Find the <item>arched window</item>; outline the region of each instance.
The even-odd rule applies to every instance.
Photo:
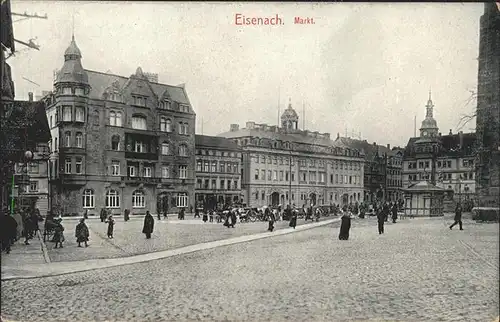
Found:
[[[65,137],[64,137],[65,139],[64,144],[65,142],[65,147],[70,147],[71,145],[71,132],[67,131],[66,133],[65,131]]]
[[[169,119],[167,119],[166,122],[166,132],[172,132],[172,121]]]
[[[135,115],[132,117],[132,128],[135,129],[146,130],[147,128],[147,124],[145,116]]]
[[[122,113],[120,112],[116,112],[116,121],[115,125],[119,127],[123,126],[122,125]]]
[[[183,144],[180,144],[178,148],[179,156],[187,156],[187,146]]]
[[[187,135],[189,130],[189,125],[188,123],[184,123],[184,127],[183,130],[184,130],[183,134]]]
[[[163,142],[161,146],[161,151],[162,155],[168,155],[170,151],[169,144],[168,142]]]
[[[179,123],[178,133],[180,134],[184,134],[184,123],[180,122]]]
[[[113,135],[111,139],[111,148],[112,150],[117,151],[120,149],[120,137],[117,135]]]
[[[95,206],[95,200],[94,191],[91,189],[86,189],[83,191],[82,200],[83,208],[94,208]]]
[[[133,208],[145,208],[145,196],[143,192],[138,190],[137,190],[133,192],[132,197],[132,204]]]
[[[119,193],[115,190],[109,190],[108,192],[107,190],[106,196],[105,207],[108,208],[119,208],[120,206],[120,198]]]
[[[160,120],[160,131],[166,132],[167,130],[167,119],[165,117],[161,117]]]
[[[115,126],[116,124],[116,113],[114,111],[110,111],[109,116],[109,123],[111,126]]]
[[[83,147],[83,134],[81,132],[77,132],[75,138],[76,147],[81,148]]]

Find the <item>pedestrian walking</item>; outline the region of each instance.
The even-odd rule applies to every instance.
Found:
[[[206,211],[203,212],[202,220],[205,224],[208,220],[208,215]],[[212,218],[212,222],[213,220],[213,216],[211,216]]]
[[[41,220],[41,216],[38,209],[37,209],[31,213],[31,228],[33,236],[33,237],[36,236],[36,235],[39,230],[39,221]]]
[[[142,232],[146,235],[146,239],[150,239],[153,231],[154,225],[154,219],[152,215],[151,215],[149,211],[147,211],[144,219],[144,223]]]
[[[111,215],[110,215],[107,220],[106,223],[108,223],[108,225],[107,234],[108,238],[113,239],[113,234],[115,221]]]
[[[53,240],[55,242],[55,246],[54,248],[63,248],[63,243],[65,240],[64,233],[63,235],[64,229],[64,228],[62,224],[62,218],[58,217],[60,218],[55,219],[54,231],[54,235]]]
[[[397,204],[395,203],[392,208],[392,219],[393,223],[396,223],[397,218],[398,210]]]
[[[15,239],[16,235],[17,223],[13,217],[9,215],[8,211],[6,209],[0,217],[0,234],[1,250],[9,254],[11,250],[12,241]]]
[[[100,214],[100,218],[101,222],[105,222],[106,218],[107,218],[107,214],[106,209],[102,208]]]
[[[216,211],[212,210],[211,209],[209,216],[209,222],[211,222],[211,224],[214,220],[214,212]]]
[[[185,209],[183,208],[181,208],[180,212],[179,210],[178,219],[180,220],[184,220],[185,218]]]
[[[290,212],[290,219],[289,226],[295,229],[296,228],[297,220],[297,215],[298,215],[296,210],[294,208],[293,212],[291,209]]]
[[[76,227],[75,232],[75,236],[77,240],[78,246],[78,247],[82,247],[81,244],[83,241],[86,247],[88,247],[89,235],[89,230],[86,224],[85,223],[85,218],[81,218],[79,223]]]
[[[266,211],[266,217],[268,217],[269,222],[268,227],[268,231],[272,232],[274,230],[275,216],[273,212],[268,209],[270,208],[266,208],[265,213]]]
[[[126,222],[130,220],[130,211],[129,209],[125,209],[124,216],[124,221]]]
[[[351,226],[351,217],[349,213],[350,212],[344,212],[343,216],[341,218],[341,224],[339,236],[339,240],[348,240],[349,238],[349,233]]]
[[[25,245],[30,245],[28,240],[32,238],[32,228],[31,215],[27,212],[22,212],[21,215],[22,217],[24,230],[23,231],[23,235],[25,238]]]
[[[379,234],[383,234],[384,232],[384,225],[386,218],[386,216],[383,210],[383,209],[378,208],[377,210],[377,214],[378,228]]]
[[[390,209],[388,203],[386,203],[388,202],[384,203],[383,207],[382,210],[383,208],[384,217],[384,221],[387,222],[389,217]]]
[[[230,218],[231,222],[230,226],[233,228],[235,228],[235,225],[237,221],[237,216],[235,211],[231,211],[230,214]]]
[[[451,231],[456,224],[459,224],[459,229],[462,230],[463,230],[462,223],[462,208],[460,204],[461,203],[457,203],[455,210],[454,223],[449,227]]]
[[[158,210],[157,215],[157,220],[160,221],[161,219],[161,214]]]
[[[197,207],[195,210],[194,218],[200,218],[200,215],[199,210]]]

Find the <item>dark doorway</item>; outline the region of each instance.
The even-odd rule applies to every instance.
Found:
[[[316,194],[312,193],[311,193],[309,197],[310,201],[310,205],[313,206],[315,206],[317,202],[317,198]]]
[[[280,201],[279,197],[279,193],[277,192],[273,192],[271,195],[271,205],[274,206],[278,206]]]
[[[348,205],[349,201],[349,197],[348,194],[344,194],[342,197],[342,204],[344,205]]]
[[[168,213],[169,207],[169,197],[167,193],[162,193],[157,196],[157,212],[161,214],[165,214]]]

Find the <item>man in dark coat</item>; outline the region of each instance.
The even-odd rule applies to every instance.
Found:
[[[388,202],[384,203],[383,207],[382,210],[383,208],[384,217],[384,221],[387,222],[389,217],[390,209],[388,203],[386,203]]]
[[[398,210],[397,204],[395,203],[392,208],[392,219],[393,223],[396,223]]]
[[[107,213],[105,209],[103,208],[102,207],[100,214],[100,216],[101,222],[105,222],[105,221],[107,217]]]
[[[383,210],[383,209],[378,208],[377,213],[378,228],[379,234],[383,234],[384,232],[384,224],[386,216]]]
[[[153,231],[154,225],[154,219],[152,215],[151,215],[149,211],[147,211],[144,219],[144,223],[142,232],[145,234],[147,239],[150,239]]]
[[[8,254],[10,254],[12,241],[16,238],[17,230],[17,222],[13,217],[9,215],[6,209],[0,217],[0,237],[1,247],[2,251],[4,251]]]
[[[339,240],[348,240],[349,238],[349,233],[351,226],[351,218],[348,212],[344,212],[343,216],[341,218],[341,224],[339,236]]]
[[[265,209],[266,215],[266,216],[269,220],[268,231],[272,232],[274,229],[275,216],[273,212],[271,211],[270,211],[269,207]]]
[[[463,230],[462,225],[462,208],[460,204],[461,203],[458,203],[455,209],[455,212],[454,223],[449,227],[451,231],[453,227],[457,224],[459,224],[460,231],[461,230]]]
[[[80,223],[76,225],[75,232],[75,236],[77,240],[78,246],[78,247],[82,247],[81,244],[83,241],[85,245],[85,247],[88,247],[89,235],[89,230],[85,223],[85,218],[81,218],[83,219],[80,219]]]
[[[298,217],[297,211],[295,208],[293,211],[290,209],[289,208],[290,216],[289,214],[290,218],[289,226],[294,228],[294,229],[296,228],[297,220],[297,215]]]
[[[235,211],[230,211],[230,216],[231,222],[230,226],[233,228],[235,228],[236,220],[237,222],[237,216]]]

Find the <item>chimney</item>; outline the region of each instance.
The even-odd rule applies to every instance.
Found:
[[[237,124],[231,124],[230,127],[230,132],[235,132],[239,130],[239,125]]]
[[[33,102],[33,92],[29,92],[28,94],[29,98],[29,102]]]
[[[449,135],[452,135],[452,129],[449,130]]]
[[[339,133],[337,133],[337,139],[341,138],[340,137]]]
[[[387,149],[391,150],[390,149],[390,144],[387,144]]]
[[[461,150],[463,146],[463,131],[459,131],[459,146]]]

